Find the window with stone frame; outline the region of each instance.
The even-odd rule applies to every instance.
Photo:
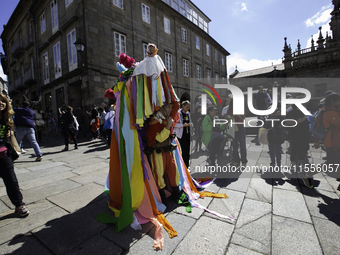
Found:
[[[196,67],[196,77],[199,81],[201,78],[201,65],[197,64]]]
[[[52,34],[53,34],[59,29],[58,20],[58,7],[57,0],[53,0],[51,3],[51,10],[52,26]]]
[[[65,0],[65,4],[66,8],[74,1],[72,0]]]
[[[187,59],[183,59],[183,76],[188,77],[189,77],[189,61]]]
[[[149,6],[148,6],[143,3],[142,4],[142,20],[147,23],[150,24],[150,10]]]
[[[181,29],[182,33],[182,41],[183,43],[187,43],[187,30],[184,28]]]
[[[192,22],[196,25],[198,25],[198,16],[197,12],[193,11],[192,12]]]
[[[209,69],[207,69],[207,82],[210,83],[211,83],[211,70]]]
[[[148,49],[147,45],[149,44],[143,43],[143,60],[146,56],[147,58],[147,54]]]
[[[188,5],[187,6],[187,11],[186,16],[187,14],[187,19],[190,19],[188,20],[193,21],[193,12],[192,8]]]
[[[71,71],[77,68],[77,52],[76,47],[74,44],[74,43],[76,40],[76,32],[74,28],[70,33],[67,34],[67,43],[68,57],[69,71]]]
[[[218,53],[216,49],[215,52],[215,61],[218,61]]]
[[[171,54],[167,52],[165,52],[165,66],[168,72],[172,72],[173,71],[172,66],[172,54]]]
[[[199,26],[203,31],[204,27],[204,20],[200,15],[199,17]]]
[[[170,20],[168,18],[164,17],[164,32],[168,34],[171,34],[170,25]]]
[[[196,49],[199,50],[200,50],[200,38],[196,36],[195,39]]]
[[[45,32],[46,28],[45,11],[40,17],[40,22],[41,34],[43,34]]]
[[[180,13],[184,16],[186,16],[186,4],[184,0],[180,0]]]
[[[49,71],[48,54],[48,52],[46,52],[42,55],[43,77],[44,85],[48,84],[50,82]]]
[[[123,0],[113,0],[113,4],[118,7],[118,8],[123,9]]]
[[[180,0],[172,0],[172,5],[173,9],[176,9],[174,10],[179,11],[179,5],[178,1]]]
[[[209,56],[210,56],[210,45],[208,44],[206,44],[206,55]]]
[[[56,79],[62,76],[61,58],[60,46],[60,42],[57,42],[53,47],[54,63],[54,67],[55,79]]]
[[[114,32],[114,38],[115,54],[117,56],[119,56],[120,53],[126,53],[126,36],[117,32]]]

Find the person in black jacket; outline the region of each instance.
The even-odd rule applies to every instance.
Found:
[[[270,121],[265,121],[264,127],[268,129],[269,129],[267,137],[268,137],[268,143],[270,157],[271,161],[270,165],[274,167],[276,163],[278,165],[276,166],[281,166],[281,153],[282,149],[281,145],[284,143],[285,139],[285,133],[283,128],[281,125],[282,116],[280,114],[280,109],[278,109],[268,117],[271,119],[281,120],[279,121],[274,121],[274,125],[272,128],[272,122]]]
[[[74,149],[78,149],[78,147],[76,135],[77,130],[75,120],[72,112],[73,110],[74,109],[70,106],[66,106],[65,111],[62,111],[59,109],[63,123],[63,127],[62,128],[61,133],[64,137],[65,144],[65,148],[61,151],[68,151],[69,149],[68,144],[69,146],[69,141],[68,139],[69,135],[71,136],[75,144],[75,145]]]

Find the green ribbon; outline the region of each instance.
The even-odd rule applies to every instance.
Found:
[[[192,212],[192,208],[191,203],[187,200],[186,199],[186,194],[187,193],[183,192],[182,193],[178,200],[177,199],[177,204],[180,205],[186,206],[186,211],[187,213],[191,213]]]
[[[120,121],[119,125],[120,145],[119,143],[120,149],[121,160],[122,182],[123,186],[122,193],[122,205],[119,217],[115,228],[116,232],[118,232],[123,229],[129,225],[133,222],[133,217],[132,202],[129,175],[126,162],[126,158],[125,143],[122,132],[123,119],[124,115],[124,93],[126,82],[125,80],[122,87],[120,97],[121,95],[120,102]]]

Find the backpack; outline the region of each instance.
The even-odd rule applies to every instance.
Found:
[[[316,139],[321,140],[325,138],[327,134],[329,129],[325,128],[322,122],[323,113],[328,110],[326,109],[321,109],[314,113],[314,114],[311,119],[311,132],[312,136]]]

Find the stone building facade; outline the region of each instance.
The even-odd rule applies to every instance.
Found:
[[[70,105],[75,108],[81,106],[84,110],[88,110],[92,104],[98,105],[109,100],[103,98],[105,91],[116,83],[119,75],[116,65],[118,54],[123,52],[139,61],[143,59],[146,53],[146,44],[155,43],[159,49],[158,53],[162,58],[167,68],[172,83],[178,96],[188,97],[190,78],[196,77],[198,70],[203,78],[209,75],[226,79],[227,75],[227,68],[226,57],[230,54],[209,35],[209,25],[210,19],[190,0],[104,0],[100,1],[92,0],[20,0],[4,29],[1,37],[5,54],[2,59],[4,72],[8,75],[9,91],[15,105],[21,103],[21,96],[26,95],[31,101],[40,98],[43,110],[49,106],[55,111],[63,105]],[[83,51],[77,51],[74,44],[79,38],[85,47]]]
[[[308,89],[311,93],[312,98],[318,98],[323,97],[325,91],[332,90],[340,93],[340,85],[339,81],[340,75],[340,0],[333,0],[334,9],[330,12],[331,18],[330,26],[332,32],[332,36],[327,33],[323,34],[320,26],[319,30],[319,36],[316,42],[312,38],[310,48],[302,49],[298,40],[296,52],[292,52],[291,45],[287,43],[287,38],[284,38],[284,46],[283,50],[284,56],[281,64],[243,72],[236,70],[229,77],[230,83],[240,86],[244,91],[248,86],[252,86],[255,90],[260,84],[268,88],[273,85],[274,80],[280,81],[280,86],[290,86],[290,80],[294,79],[298,81],[298,86]]]

